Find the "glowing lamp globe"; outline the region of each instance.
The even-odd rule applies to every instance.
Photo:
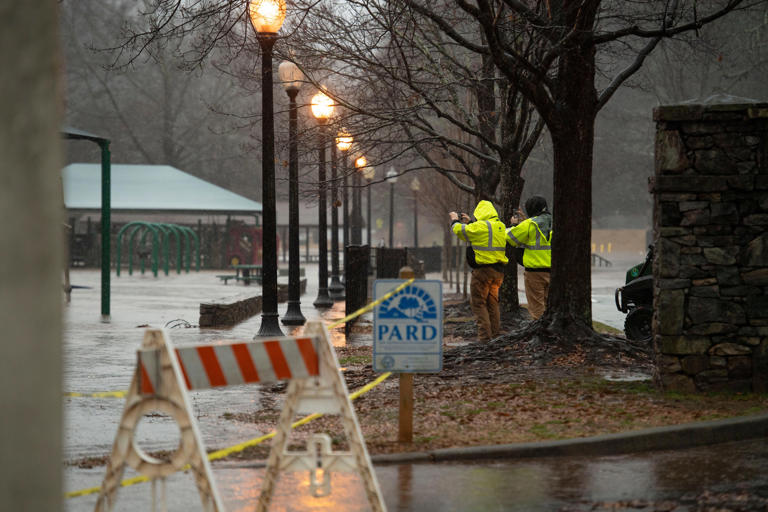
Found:
[[[283,86],[286,91],[297,91],[299,90],[304,79],[304,75],[297,65],[295,63],[288,61],[282,61],[278,68],[278,75]]]
[[[344,152],[348,151],[351,147],[353,143],[353,137],[349,134],[343,131],[339,132],[336,138],[336,142],[337,146],[340,151]]]
[[[329,119],[333,113],[334,108],[334,104],[332,99],[322,92],[319,92],[313,96],[311,100],[311,108],[313,116],[320,122],[323,123]]]
[[[286,14],[286,0],[250,0],[248,7],[250,20],[255,30],[260,34],[274,34],[278,32],[284,21]]]

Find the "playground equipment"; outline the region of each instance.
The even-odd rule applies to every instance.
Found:
[[[200,245],[198,236],[191,228],[174,224],[133,221],[122,227],[118,233],[116,243],[116,275],[120,276],[123,237],[128,231],[128,271],[131,276],[133,272],[133,256],[135,251],[140,257],[139,263],[141,274],[145,272],[146,258],[150,257],[152,272],[157,278],[159,265],[159,248],[162,247],[163,267],[165,275],[169,275],[170,259],[170,237],[173,236],[176,250],[176,270],[179,275],[183,266],[186,272],[190,271],[192,259],[191,239],[194,243],[194,250],[196,257],[196,271],[200,271]],[[136,237],[141,234],[139,245],[135,247]],[[151,240],[151,248],[148,246]]]
[[[245,264],[254,265],[262,265],[263,241],[263,232],[261,227],[249,225],[238,221],[234,221],[229,224],[228,236],[229,240],[226,252],[226,262],[230,265],[241,265]],[[279,246],[279,236],[277,240],[278,248]]]

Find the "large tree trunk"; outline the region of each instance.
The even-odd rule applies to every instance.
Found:
[[[525,180],[519,176],[522,169],[508,169],[501,172],[501,209],[500,216],[502,221],[507,225],[513,213],[518,207]],[[520,306],[518,296],[518,266],[511,250],[511,246],[508,246],[507,254],[510,259],[504,273],[504,281],[499,293],[500,308],[503,313],[512,314],[518,314]]]
[[[590,47],[572,48],[561,58],[559,77],[568,77],[567,83],[560,83],[559,106],[554,122],[550,124],[554,158],[554,198],[553,221],[554,227],[551,282],[547,309],[543,322],[558,330],[570,330],[578,325],[591,329],[591,272],[590,257],[592,202],[591,178],[593,158],[594,124],[597,101],[594,85],[594,49]]]

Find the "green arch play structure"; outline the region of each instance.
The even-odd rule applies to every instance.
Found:
[[[133,221],[122,227],[118,233],[116,243],[116,275],[120,276],[123,238],[127,235],[128,241],[128,271],[131,276],[133,272],[133,256],[135,252],[143,256],[151,256],[150,261],[153,274],[157,278],[160,261],[162,259],[164,275],[169,275],[171,237],[173,237],[174,244],[176,251],[176,272],[180,275],[182,267],[189,273],[192,262],[192,242],[194,242],[194,248],[196,271],[200,271],[200,247],[198,235],[190,228],[173,224],[138,221]],[[145,257],[141,257],[139,264],[141,274],[145,273]]]

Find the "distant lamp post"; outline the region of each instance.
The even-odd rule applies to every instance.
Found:
[[[363,171],[363,176],[366,180],[367,184],[367,216],[366,220],[367,234],[367,243],[370,247],[374,247],[371,241],[372,209],[371,208],[371,183],[375,176],[375,168],[372,166],[365,166],[365,169]]]
[[[353,198],[353,222],[352,243],[356,245],[362,245],[362,222],[361,199],[361,177],[367,165],[366,157],[360,156],[355,159],[355,167],[356,169],[354,183],[355,186]]]
[[[353,204],[351,222],[348,210],[348,168],[347,153],[352,146],[353,141],[353,137],[345,131],[341,131],[337,134],[336,141],[336,145],[342,155],[342,172],[344,176],[344,196],[343,200],[344,206],[344,246],[349,245],[360,245],[359,239],[355,241],[354,227],[356,222],[354,217],[355,213],[355,197],[356,188],[352,192],[352,200]]]
[[[419,199],[418,197],[420,189],[420,182],[416,176],[412,181],[410,185],[411,191],[413,192],[414,206],[414,217],[413,221],[414,237],[414,248],[418,248],[418,205]]]
[[[296,100],[304,75],[295,63],[288,61],[284,61],[279,65],[278,70],[279,78],[290,100],[289,121],[289,234],[288,238],[289,250],[289,285],[287,309],[281,320],[284,325],[303,325],[306,320],[301,311],[300,304],[300,284],[299,219],[298,157],[297,126],[297,107]]]
[[[333,303],[328,292],[327,244],[326,182],[325,171],[325,125],[332,114],[334,109],[333,100],[322,92],[318,92],[311,100],[311,109],[320,126],[319,135],[319,213],[318,221],[319,227],[319,278],[318,295],[313,304],[318,309],[333,307]]]
[[[276,216],[274,132],[272,61],[272,51],[277,35],[286,15],[286,0],[251,0],[248,5],[249,15],[262,51],[261,83],[262,87],[262,191],[263,213],[262,242],[263,246],[262,265],[262,286],[263,304],[262,322],[256,337],[279,336],[284,335],[279,327],[277,308],[278,303],[277,290],[277,241]]]
[[[345,299],[345,289],[340,279],[339,232],[339,208],[340,204],[338,199],[339,195],[338,176],[338,170],[337,147],[333,142],[331,145],[331,201],[332,205],[331,214],[331,281],[329,287],[329,294],[332,300],[337,301]]]
[[[349,182],[347,162],[347,152],[352,144],[352,138],[344,129],[336,135],[336,146],[342,155],[342,172],[343,176],[342,183],[343,197],[342,195],[343,215],[343,239],[342,248],[344,248],[345,268],[346,270],[346,252],[345,248],[350,244],[350,229],[349,206]]]
[[[392,248],[393,246],[393,239],[394,217],[394,190],[395,184],[397,180],[398,174],[394,167],[390,167],[390,170],[387,172],[386,177],[390,184],[390,205],[389,228],[389,247]]]

